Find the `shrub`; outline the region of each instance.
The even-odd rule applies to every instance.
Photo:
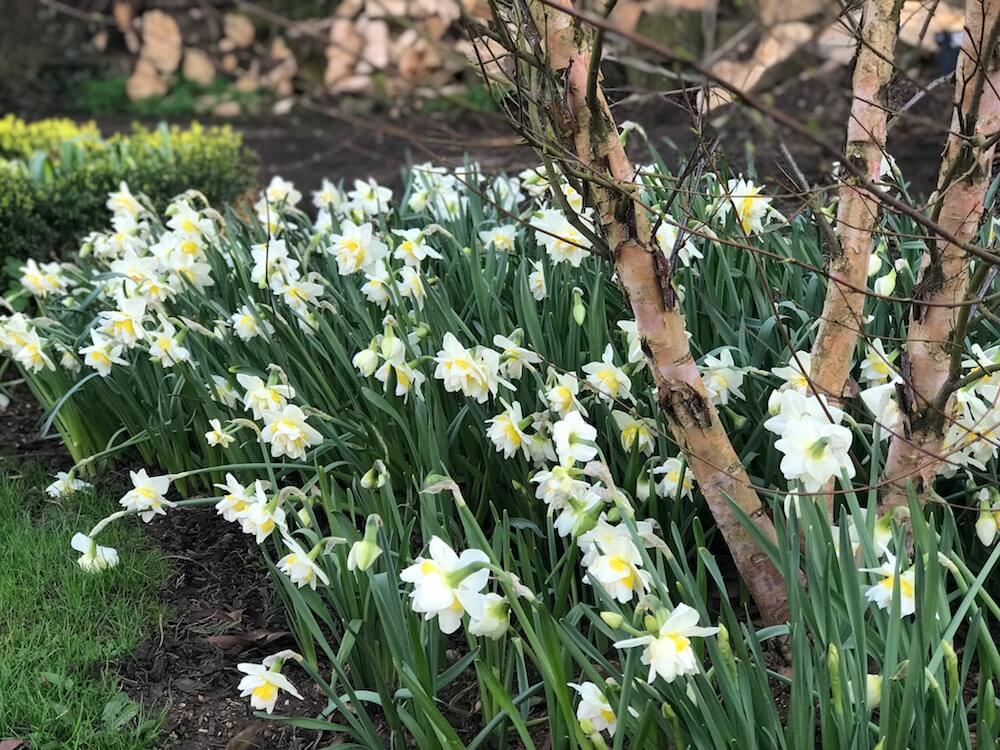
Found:
[[[67,120],[48,120],[30,124],[9,116],[0,122],[0,156],[10,160],[0,171],[0,231],[4,238],[2,257],[59,256],[76,249],[79,236],[104,224],[106,195],[124,181],[147,196],[160,211],[173,196],[189,188],[199,190],[212,202],[233,202],[253,184],[253,162],[239,135],[227,127],[203,127],[195,122],[188,129],[175,126],[149,129],[136,125],[129,135],[118,135],[102,140],[92,124],[77,126]]]
[[[784,219],[758,187],[721,173],[680,181],[655,154],[641,175],[644,204],[656,207],[659,250],[676,260],[671,290],[681,298],[697,364],[755,486],[771,495],[777,538],[756,540],[785,579],[790,621],[759,628],[718,543],[718,534],[668,432],[626,301],[590,242],[589,213],[570,219],[583,200],[567,179],[535,170],[516,180],[418,167],[397,202],[387,189],[361,181],[347,196],[328,183],[313,196],[320,213],[314,223],[298,207],[299,191],[277,178],[266,190],[253,222],[219,214],[186,195],[160,215],[125,191],[111,197],[120,215],[134,218],[129,233],[93,232],[75,265],[26,265],[22,282],[37,298],[40,316],[7,318],[1,338],[85,472],[131,449],[170,474],[135,473],[121,511],[149,521],[174,506],[209,503],[256,538],[286,604],[300,650],[249,666],[241,688],[261,710],[288,712],[283,720],[336,733],[366,748],[592,747],[977,747],[998,732],[995,570],[1000,546],[985,553],[971,531],[976,519],[994,519],[995,493],[985,485],[981,515],[909,505],[914,551],[898,515],[879,518],[875,509],[887,416],[861,398],[825,420],[804,421],[799,408],[811,408],[801,361],[823,298],[817,230],[808,214]],[[330,698],[321,716],[297,718],[279,695],[307,677]],[[872,334],[893,341],[901,302],[873,296],[866,302]],[[953,447],[957,456],[973,455],[995,484],[996,443],[981,436]],[[807,477],[781,458],[796,449],[783,421],[825,433],[806,442]],[[888,381],[894,354],[859,355],[858,380]],[[845,492],[831,527],[817,492],[837,478]],[[895,248],[901,293],[921,248],[913,241]],[[881,231],[896,238],[916,235],[911,219],[887,212]],[[970,503],[964,475],[938,487],[963,505]],[[977,326],[969,346],[995,344],[996,330]],[[985,399],[988,388],[972,376],[964,403]],[[782,650],[792,656],[792,679],[779,670]],[[170,500],[171,484],[188,498]]]

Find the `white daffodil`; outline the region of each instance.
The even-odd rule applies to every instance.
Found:
[[[442,348],[434,359],[437,364],[434,376],[443,381],[445,390],[451,392],[460,391],[468,397],[473,398],[482,403],[491,395],[495,395],[500,383],[510,386],[499,378],[500,353],[484,347],[477,347],[471,352],[462,345],[452,333],[448,332],[443,337]]]
[[[390,299],[390,289],[393,283],[388,268],[383,261],[378,261],[370,266],[365,273],[366,282],[359,288],[368,301],[379,306],[384,310]]]
[[[410,299],[416,304],[418,309],[422,309],[424,300],[426,296],[426,290],[424,282],[419,271],[411,266],[405,266],[399,270],[399,279],[397,287],[401,295],[406,298]]]
[[[478,616],[470,616],[469,631],[472,635],[483,636],[493,640],[499,640],[510,628],[510,606],[507,599],[495,593],[487,593],[482,598],[482,604],[481,611]]]
[[[544,248],[554,264],[566,262],[573,267],[579,267],[584,258],[590,255],[591,242],[565,215],[562,211],[554,209],[542,209],[533,216],[532,223],[536,242]],[[582,215],[578,215],[578,220],[586,225],[586,220]]]
[[[124,346],[99,333],[95,328],[90,331],[92,343],[88,346],[79,349],[79,354],[83,356],[85,365],[94,369],[103,377],[107,377],[110,373],[114,364],[125,365],[129,364],[120,356]]]
[[[269,203],[277,206],[288,207],[295,207],[301,200],[302,196],[300,192],[296,190],[293,183],[276,175],[271,180],[264,192],[265,197]]]
[[[735,367],[731,351],[723,348],[718,357],[710,355],[706,356],[700,369],[702,378],[714,404],[728,405],[730,396],[734,396],[740,399],[744,398],[741,388],[744,378],[744,373]]]
[[[892,363],[896,355],[890,355],[885,352],[882,341],[876,337],[867,349],[865,357],[861,365],[861,379],[868,383],[883,383],[895,374]]]
[[[115,549],[98,545],[94,539],[82,533],[76,533],[71,540],[71,548],[81,553],[78,563],[81,568],[88,572],[99,572],[115,566],[119,563],[118,553]]]
[[[387,334],[382,339],[379,349],[379,354],[384,360],[382,364],[374,373],[374,377],[387,388],[391,376],[395,381],[395,395],[407,398],[411,391],[415,391],[418,397],[422,399],[421,388],[427,377],[405,360],[405,347],[402,341],[396,336]]]
[[[325,178],[322,180],[320,190],[312,192],[312,198],[314,207],[318,209],[336,210],[346,201],[346,197],[342,191],[335,185]]]
[[[57,296],[65,293],[68,284],[61,267],[58,263],[44,263],[40,265],[33,259],[29,259],[19,270],[20,276],[20,284],[34,296],[44,299],[50,295]]]
[[[273,665],[250,663],[241,663],[237,665],[238,670],[245,674],[238,686],[241,697],[250,697],[251,706],[257,710],[264,710],[269,714],[273,712],[280,691],[284,691],[301,700],[302,696],[288,679],[280,673],[281,666],[280,661]]]
[[[287,404],[280,410],[264,411],[263,418],[265,426],[261,434],[262,441],[271,446],[271,456],[275,458],[287,456],[291,459],[303,459],[306,455],[306,449],[322,442],[322,435],[307,423],[305,414],[298,406]]]
[[[525,367],[530,370],[534,370],[534,366],[542,361],[538,354],[520,345],[522,333],[520,329],[516,329],[508,338],[498,334],[493,337],[493,344],[501,352],[501,371],[504,376],[515,380],[521,377]]]
[[[375,373],[379,366],[379,353],[374,349],[370,347],[357,352],[352,359],[352,364],[360,373],[366,377],[370,377]]]
[[[165,495],[169,489],[171,481],[168,475],[150,477],[144,468],[136,472],[130,470],[130,478],[134,488],[126,493],[119,502],[127,511],[137,512],[142,521],[148,523],[157,515],[166,515],[166,508],[176,507],[175,503],[166,499]]]
[[[294,398],[295,392],[291,386],[280,384],[267,384],[259,377],[240,372],[236,377],[238,382],[244,389],[243,403],[246,410],[252,411],[255,420],[261,420],[266,411],[277,411],[283,409],[290,399]]]
[[[675,250],[679,259],[684,266],[690,266],[692,259],[702,259],[703,255],[694,244],[690,233],[686,231],[678,247],[678,236],[680,232],[675,219],[668,214],[664,214],[661,218],[655,234],[655,239],[663,255],[669,259],[673,257]]]
[[[903,427],[903,416],[897,401],[896,381],[873,386],[860,392],[859,395],[868,410],[874,415],[876,424],[880,426],[880,439],[884,440],[893,435],[900,434]]]
[[[582,472],[569,466],[558,465],[548,469],[542,470],[533,475],[530,481],[539,485],[536,489],[535,497],[549,505],[557,505],[566,499],[571,497],[584,496],[590,489],[590,485],[579,478]]]
[[[581,700],[577,707],[576,716],[581,725],[589,733],[606,731],[610,736],[614,736],[617,724],[616,716],[606,696],[599,686],[592,682],[585,682],[581,684],[569,683],[569,687],[573,688],[579,695]]]
[[[991,546],[1000,534],[1000,503],[995,498],[995,490],[991,491],[991,488],[984,488],[979,491],[978,495],[980,510],[975,526],[977,537],[984,546]]]
[[[866,590],[866,598],[884,610],[890,609],[895,589],[899,591],[900,616],[904,617],[914,614],[916,607],[915,567],[911,566],[896,576],[896,558],[887,552],[885,562],[878,568],[865,570],[876,574],[881,578],[876,584]]]
[[[89,489],[93,486],[86,481],[71,477],[67,472],[60,471],[55,476],[55,481],[48,485],[45,490],[47,495],[54,498],[66,497],[80,491]]]
[[[528,276],[528,282],[529,290],[536,301],[541,301],[545,299],[547,295],[547,289],[544,271],[544,267],[542,261],[531,261],[532,269]]]
[[[775,448],[784,454],[779,467],[787,480],[801,480],[806,492],[819,492],[829,480],[839,478],[843,472],[850,478],[854,476],[855,469],[849,455],[852,438],[850,428],[807,416],[789,422],[779,439],[775,443]]]
[[[627,352],[626,359],[629,364],[634,366],[636,372],[642,369],[646,364],[646,357],[642,347],[642,341],[638,331],[636,321],[632,320],[621,320],[617,322],[617,326],[626,336]]]
[[[609,401],[631,398],[631,380],[625,372],[614,364],[614,349],[609,343],[604,351],[601,361],[589,363],[583,366],[583,371],[588,375],[587,380],[596,390],[601,397]]]
[[[190,360],[190,351],[181,344],[182,336],[178,336],[176,329],[167,319],[160,319],[160,330],[148,332],[150,361],[161,364],[165,369]]]
[[[735,215],[737,222],[743,231],[748,236],[761,232],[767,219],[776,212],[771,206],[771,199],[762,195],[763,187],[755,185],[752,181],[741,178],[729,178],[723,194],[716,203],[716,214],[723,223],[731,213]]]
[[[505,458],[510,459],[521,450],[526,458],[530,457],[530,449],[531,437],[523,431],[521,424],[524,420],[522,413],[521,405],[515,401],[512,405],[505,404],[505,411],[485,422],[489,427],[487,434],[498,452],[502,452]]]
[[[393,253],[393,257],[402,261],[407,267],[419,268],[422,262],[427,258],[442,259],[442,255],[427,244],[422,229],[395,229],[392,233],[402,238]]]
[[[372,224],[367,223],[357,224],[345,219],[341,225],[340,232],[332,234],[327,252],[331,253],[337,261],[339,273],[344,276],[370,269],[387,255],[388,247],[374,236]]]
[[[215,487],[223,491],[222,499],[215,505],[216,510],[228,522],[238,521],[247,511],[251,504],[255,502],[255,497],[230,473],[226,473],[226,484],[216,484]]]
[[[873,289],[876,294],[883,297],[887,297],[892,296],[896,286],[897,280],[897,273],[894,268],[884,275],[876,279],[873,285]]]
[[[279,505],[280,495],[268,500],[264,483],[260,480],[256,480],[254,486],[253,500],[242,514],[238,517],[243,533],[254,535],[256,542],[260,544],[277,529],[285,530],[286,513]]]
[[[146,302],[141,299],[120,299],[118,309],[99,313],[99,331],[112,340],[128,348],[133,346],[146,335],[143,325],[146,309]]]
[[[596,521],[600,516],[606,503],[606,496],[597,492],[594,488],[588,487],[579,495],[569,495],[549,504],[549,514],[557,514],[552,526],[561,537],[578,537],[591,529]]]
[[[243,341],[248,341],[263,333],[270,335],[274,333],[274,328],[270,323],[257,317],[254,312],[249,306],[244,305],[229,317],[229,321],[237,336]]]
[[[585,463],[593,459],[597,454],[598,450],[595,441],[598,433],[593,426],[587,423],[583,416],[577,411],[571,411],[553,426],[553,439],[560,462],[566,464],[577,462]]]
[[[691,645],[691,639],[695,637],[704,637],[716,634],[719,628],[698,626],[699,616],[697,611],[682,602],[665,618],[654,634],[649,634],[620,641],[614,644],[616,648],[622,649],[643,646],[644,650],[641,656],[641,663],[649,666],[648,682],[652,683],[658,675],[669,683],[678,677],[697,673],[700,669],[697,657]]]
[[[657,496],[667,498],[691,498],[691,493],[694,487],[694,479],[690,469],[686,467],[680,458],[672,457],[667,459],[659,466],[653,469],[653,475],[664,477],[654,486]]]
[[[811,356],[809,352],[799,351],[793,356],[786,367],[777,367],[770,370],[773,374],[785,381],[781,386],[782,390],[789,388],[793,389],[805,395],[810,392],[809,382],[811,362]]]
[[[483,246],[488,248],[492,247],[496,252],[508,252],[513,250],[516,238],[516,227],[513,225],[503,225],[491,229],[478,231],[478,236]]]
[[[573,373],[556,374],[554,370],[549,370],[548,379],[552,384],[544,395],[546,402],[551,410],[563,417],[573,411],[578,411],[585,415],[586,411],[577,399],[579,392],[579,380]]]
[[[261,288],[269,286],[274,287],[282,283],[287,279],[298,278],[299,261],[290,256],[285,240],[281,239],[272,239],[266,244],[260,244],[251,246],[251,254],[254,265],[251,271],[251,281]]]
[[[288,548],[289,552],[277,561],[277,568],[287,575],[293,584],[300,588],[307,586],[315,591],[318,582],[329,585],[329,578],[316,562],[316,558],[323,547],[318,544],[313,551],[307,552],[294,540],[287,535],[282,538],[283,545]]]
[[[235,437],[223,430],[220,419],[211,419],[209,422],[211,429],[205,433],[205,437],[206,441],[210,447],[214,447],[218,446],[224,449],[229,447],[235,441]]]
[[[373,217],[387,211],[392,200],[393,193],[391,189],[380,185],[373,179],[354,181],[354,189],[348,192],[349,203],[351,207],[361,212],[364,216]]]
[[[119,185],[119,191],[109,192],[106,206],[113,214],[135,217],[142,213],[143,209],[141,204],[131,192],[126,182],[122,180]]]
[[[418,557],[414,563],[401,572],[400,579],[415,586],[410,595],[413,612],[424,615],[425,621],[438,617],[438,625],[442,633],[451,634],[459,628],[463,614],[467,611],[473,619],[482,619],[484,608],[482,589],[488,584],[489,572],[485,566],[488,562],[487,554],[477,549],[467,549],[459,556],[446,542],[435,536],[431,540],[428,546],[429,557]]]
[[[21,345],[15,350],[14,357],[15,361],[31,373],[38,373],[45,369],[56,370],[55,365],[45,350],[47,342],[38,335],[34,330],[23,336]]]
[[[654,439],[653,428],[656,424],[646,418],[636,418],[620,410],[613,410],[612,416],[619,431],[622,448],[627,452],[631,452],[637,445],[639,452],[648,455],[652,454],[654,447]]]
[[[649,588],[651,577],[648,572],[641,569],[642,563],[641,553],[630,537],[623,535],[616,535],[598,544],[599,553],[588,566],[584,582],[597,581],[607,594],[622,603],[630,602],[634,597],[642,597]]]

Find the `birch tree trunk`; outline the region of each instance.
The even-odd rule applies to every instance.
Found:
[[[863,313],[868,265],[879,214],[879,198],[858,185],[858,180],[848,178],[840,189],[837,219],[837,232],[840,246],[832,249],[828,269],[828,284],[817,337],[812,351],[810,375],[817,390],[835,403],[840,401],[851,370],[856,341],[863,330]],[[887,89],[893,70],[894,51],[897,38],[901,0],[867,0],[864,6],[861,34],[852,82],[853,100],[847,131],[845,157],[872,183],[877,181],[886,146],[887,128]]]
[[[909,483],[922,498],[930,488],[939,466],[952,403],[948,389],[954,373],[952,362],[961,356],[965,332],[962,301],[978,290],[969,289],[970,255],[954,244],[930,238],[921,263],[919,280],[914,289],[906,347],[910,364],[908,378],[912,404],[905,418],[905,434],[892,439],[882,479],[890,485],[883,498],[884,507],[906,504]],[[1000,0],[968,0],[966,8],[966,33],[956,73],[955,110],[939,176],[937,198],[938,222],[966,244],[975,239],[983,211],[984,194],[990,182],[994,147],[984,148],[985,140],[1000,128],[1000,76],[998,72],[997,37],[1000,26]]]
[[[599,85],[590,87],[593,99],[587,100],[593,34],[570,16],[537,0],[529,0],[528,6],[538,37],[534,53],[548,70],[557,90],[542,93],[540,102],[560,144],[574,155],[573,168],[585,168],[601,179],[588,181],[589,196],[612,254],[622,288],[632,308],[657,389],[659,405],[699,485],[742,576],[766,623],[786,622],[788,606],[784,580],[732,511],[727,497],[752,519],[764,535],[774,541],[775,529],[754,489],[707,393],[687,343],[684,320],[673,289],[669,263],[652,239],[650,222],[638,199],[634,170],[618,136],[618,129]],[[559,6],[572,8],[572,0],[556,0]]]

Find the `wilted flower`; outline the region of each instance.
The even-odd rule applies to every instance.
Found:
[[[66,497],[80,491],[91,488],[91,484],[85,481],[72,477],[69,473],[60,471],[55,476],[55,480],[45,488],[46,494],[54,498]]]
[[[82,553],[78,561],[81,568],[88,572],[99,572],[115,566],[119,563],[118,553],[115,549],[98,545],[94,539],[82,533],[76,533],[71,540],[71,547],[75,550]]]

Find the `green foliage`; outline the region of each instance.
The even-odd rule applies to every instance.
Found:
[[[103,539],[120,550],[121,565],[98,576],[84,572],[74,563],[78,554],[69,547],[69,540],[76,531],[89,528],[115,507],[108,497],[85,492],[54,505],[41,491],[49,480],[36,468],[28,467],[21,478],[6,469],[0,479],[0,600],[3,610],[0,632],[0,737],[24,738],[36,749],[138,750],[153,747],[159,719],[130,700],[121,688],[112,666],[114,660],[127,658],[148,632],[159,612],[154,592],[166,574],[166,561],[157,553],[142,546],[142,534],[133,527],[111,528]]]
[[[136,125],[131,133],[96,142],[87,126],[77,133],[64,122],[14,126],[7,117],[0,139],[5,154],[21,156],[18,160],[0,164],[0,236],[4,237],[0,258],[61,255],[78,248],[82,235],[107,223],[106,196],[124,180],[133,192],[147,195],[161,210],[171,198],[189,188],[199,189],[214,202],[233,202],[254,183],[253,157],[242,144],[240,136],[228,127],[204,127],[194,122],[188,129],[175,126],[149,129]],[[61,133],[69,136],[68,140],[56,141]]]

